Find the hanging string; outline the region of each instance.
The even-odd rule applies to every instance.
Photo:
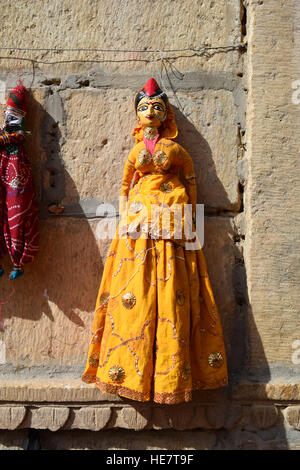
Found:
[[[23,57],[18,60],[29,61],[36,64],[53,65],[63,63],[77,63],[118,62],[152,62],[158,60],[156,56],[158,50],[124,49],[114,49],[62,48],[26,48],[1,46],[0,51],[12,51],[35,52],[50,52],[54,53],[69,52],[90,52],[107,54],[131,54],[133,53],[145,55],[149,54],[151,57],[139,58],[108,59],[103,58],[81,59],[70,59],[51,61],[40,60],[32,57]],[[163,49],[159,50],[159,54],[164,54],[164,59],[172,60],[176,60],[180,58],[188,58],[205,55],[210,55],[213,53],[224,53],[236,50],[245,50],[246,46],[246,43],[240,43],[235,45],[211,46],[192,47],[179,49]],[[7,56],[1,56],[0,58],[3,59],[13,60],[17,57]],[[180,55],[168,57],[166,54],[185,54],[190,52],[193,54],[187,55]]]
[[[127,53],[155,53],[158,51],[157,49],[153,50],[149,49],[149,50],[118,49],[100,49],[78,48],[31,48],[9,47],[1,46],[0,50],[32,51],[61,52],[100,52]],[[205,50],[217,50],[238,49],[243,48],[247,45],[244,43],[240,43],[236,45],[218,46],[202,46],[198,48],[194,47],[185,48],[179,49],[160,49],[159,51],[162,53],[172,53],[192,51],[193,52],[201,52]]]
[[[181,104],[171,80],[169,76],[168,70],[166,65],[166,61],[162,61],[162,64],[165,70],[166,75],[171,89],[173,93],[175,99],[179,108],[183,113],[184,111],[184,110]],[[172,73],[174,74],[173,70],[171,68]],[[182,76],[181,81],[183,78],[183,74],[181,74]]]
[[[162,88],[165,92],[167,88],[165,85],[163,75],[163,69],[164,53],[160,50],[158,50],[157,53],[157,59],[156,63],[159,74],[159,80]],[[160,64],[160,69],[159,71],[158,65],[158,61]]]

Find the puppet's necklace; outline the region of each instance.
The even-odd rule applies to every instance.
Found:
[[[150,140],[154,140],[158,134],[158,129],[155,127],[145,127],[144,130],[144,135],[146,139]]]

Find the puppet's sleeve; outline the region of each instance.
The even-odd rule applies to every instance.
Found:
[[[183,175],[188,185],[189,204],[192,204],[192,209],[193,217],[195,217],[196,210],[197,196],[196,176],[194,168],[193,160],[187,151],[182,147],[178,144],[178,164],[182,167],[183,171]]]
[[[135,152],[132,150],[129,155],[125,163],[122,182],[121,192],[121,196],[125,196],[127,197],[129,192],[131,188],[136,182],[138,178],[139,178],[138,173],[135,168],[135,163],[136,159]]]
[[[7,144],[19,144],[24,143],[25,139],[24,132],[20,130],[20,131],[9,133],[6,131],[1,131],[0,136],[0,147],[1,147]]]
[[[136,153],[133,149],[129,154],[124,166],[122,185],[120,194],[122,198],[121,199],[127,198],[130,190],[136,183],[140,177],[138,172],[135,167],[136,157]],[[123,205],[121,201],[121,211],[124,207],[124,203]]]

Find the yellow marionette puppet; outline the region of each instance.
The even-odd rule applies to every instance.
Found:
[[[192,392],[201,389],[215,389],[227,385],[227,371],[226,356],[221,323],[211,286],[201,245],[194,249],[187,249],[186,243],[194,238],[182,231],[187,214],[185,206],[191,207],[194,220],[196,208],[196,178],[193,162],[189,154],[176,142],[177,128],[173,111],[166,95],[152,77],[135,97],[135,104],[138,126],[133,132],[136,142],[125,163],[121,193],[123,201],[120,205],[122,216],[117,230],[109,248],[96,303],[86,367],[82,377],[83,382],[96,384],[101,391],[118,395],[142,402],[153,400],[158,403],[173,404],[192,400]],[[181,169],[186,186],[180,178]],[[174,206],[180,215],[175,217]]]

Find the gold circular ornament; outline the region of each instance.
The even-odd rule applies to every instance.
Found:
[[[100,306],[107,306],[107,301],[109,297],[109,292],[105,292],[101,294],[100,299]]]
[[[89,358],[89,364],[94,368],[98,367],[99,362],[99,358],[97,353],[92,354]]]
[[[143,209],[144,206],[142,202],[140,201],[134,201],[130,203],[129,210],[130,212],[135,214],[139,212]]]
[[[123,368],[118,365],[115,365],[110,368],[108,373],[109,377],[113,382],[118,383],[122,383],[124,380],[125,376],[125,372]]]
[[[165,182],[160,185],[160,189],[162,192],[166,192],[167,193],[172,192],[172,188],[171,184],[170,184],[166,182]]]
[[[125,308],[129,309],[133,308],[136,303],[136,298],[133,293],[129,292],[122,296],[122,303]]]
[[[154,140],[158,134],[158,129],[155,127],[145,127],[144,130],[144,135],[146,139],[150,140]]]
[[[209,365],[214,368],[220,368],[222,365],[224,361],[222,354],[219,352],[214,352],[209,355],[208,360]]]
[[[181,290],[177,290],[176,295],[177,301],[180,306],[182,306],[184,304],[185,300],[184,292]]]
[[[151,160],[151,156],[150,152],[146,149],[144,149],[140,151],[138,157],[138,161],[143,165],[149,164]]]
[[[191,367],[189,363],[185,363],[183,367],[182,374],[183,379],[186,380],[188,379],[191,373]]]
[[[161,150],[157,150],[153,155],[153,160],[156,165],[161,165],[166,161],[167,157],[165,153]]]

